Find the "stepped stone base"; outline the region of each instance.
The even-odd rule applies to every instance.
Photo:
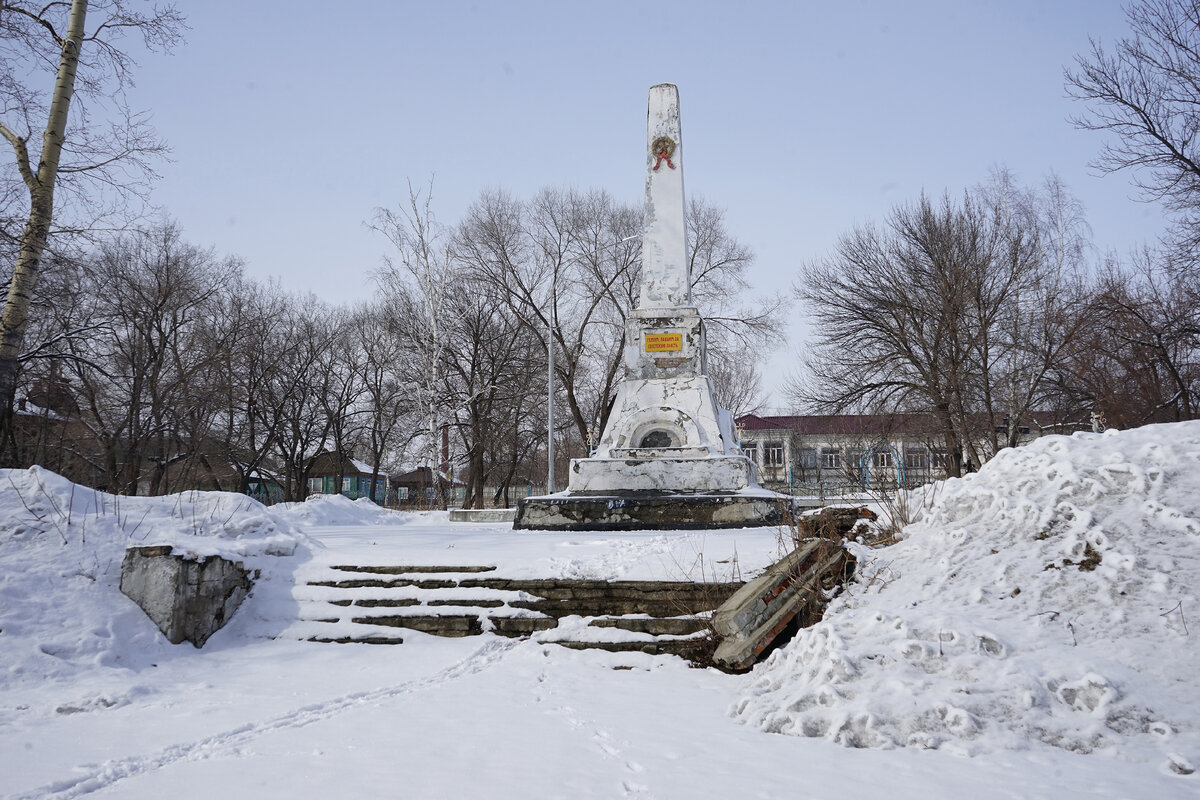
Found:
[[[524,498],[520,502],[513,528],[517,530],[565,530],[569,531],[626,530],[712,529],[775,526],[789,523],[794,517],[791,498],[771,493],[753,494],[675,494],[627,492],[606,494],[566,494]]]
[[[495,570],[493,566],[365,566],[337,565],[311,577],[301,589],[302,618],[297,633],[312,643],[399,644],[410,630],[449,638],[489,634],[515,638],[542,637],[541,642],[570,648],[674,654],[708,666],[717,643],[710,633],[710,614],[744,584],[739,580],[700,582],[688,581],[494,577],[486,574]],[[589,635],[577,641],[574,633],[581,620],[571,620],[559,635],[553,635],[564,617],[582,618]],[[436,594],[423,595],[431,587]],[[442,575],[431,580],[430,573]]]
[[[755,485],[755,465],[745,456],[711,456],[704,448],[673,447],[657,449],[610,449],[615,458],[599,458],[573,459],[571,463],[570,490],[573,494],[603,494],[627,491],[662,492],[665,485],[678,492],[706,493],[716,486],[728,492],[737,492]],[[673,456],[692,451],[696,452],[697,457]]]
[[[832,538],[802,539],[795,550],[751,581],[631,581],[592,579],[494,577],[492,566],[332,566],[327,572],[389,576],[385,579],[309,580],[305,585],[317,594],[303,604],[312,642],[379,644],[401,644],[404,630],[446,637],[476,636],[486,632],[505,637],[537,637],[540,642],[571,648],[678,655],[699,664],[738,673],[749,669],[773,646],[789,638],[794,630],[820,621],[832,590],[853,573],[854,561],[835,532]],[[578,637],[580,619],[571,620],[555,635],[564,617],[581,618],[588,635]],[[404,596],[433,589],[437,596]],[[433,580],[423,576],[442,573],[443,577]]]
[[[404,640],[400,637],[368,636],[357,638],[347,636],[342,637],[312,637],[308,640],[317,643],[352,644],[393,645],[403,644]]]
[[[710,660],[713,647],[712,640],[707,638],[693,638],[691,639],[661,640],[654,642],[627,641],[623,642],[600,642],[554,641],[546,643],[577,650],[600,650],[610,652],[641,652],[653,655],[671,654],[687,659],[698,665],[706,665]]]

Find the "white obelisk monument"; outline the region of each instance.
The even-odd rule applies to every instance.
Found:
[[[589,529],[656,527],[698,528],[778,524],[787,512],[787,498],[758,488],[756,465],[738,448],[730,412],[718,407],[707,371],[704,323],[691,297],[683,174],[685,160],[677,86],[662,83],[649,89],[642,266],[639,302],[626,321],[623,373],[607,423],[592,457],[572,460],[567,492],[523,501],[515,527]]]

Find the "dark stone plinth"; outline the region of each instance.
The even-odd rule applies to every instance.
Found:
[[[791,499],[783,495],[763,494],[651,494],[630,492],[599,495],[566,494],[524,498],[520,500],[514,530],[624,530],[716,529],[788,525],[794,517]]]

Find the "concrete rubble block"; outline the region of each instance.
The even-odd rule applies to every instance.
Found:
[[[480,523],[511,522],[516,518],[516,508],[501,508],[475,509],[461,508],[449,510],[449,521],[454,522]]]
[[[826,601],[825,590],[844,582],[853,569],[854,559],[840,544],[823,539],[809,540],[737,591],[713,615],[713,629],[720,640],[713,661],[725,670],[738,671],[749,668],[778,637],[797,622],[810,624],[820,619]]]
[[[171,546],[146,546],[128,548],[122,565],[120,590],[143,610],[174,645],[186,641],[198,648],[203,646],[210,636],[225,625],[250,591],[253,585],[251,575],[240,562],[233,562],[218,556],[201,557],[174,553]]]

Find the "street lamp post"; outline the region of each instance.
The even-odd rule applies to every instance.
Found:
[[[547,378],[548,394],[548,453],[547,494],[555,493],[554,463],[554,348],[551,318],[553,311],[553,306],[547,318],[548,374]]]

